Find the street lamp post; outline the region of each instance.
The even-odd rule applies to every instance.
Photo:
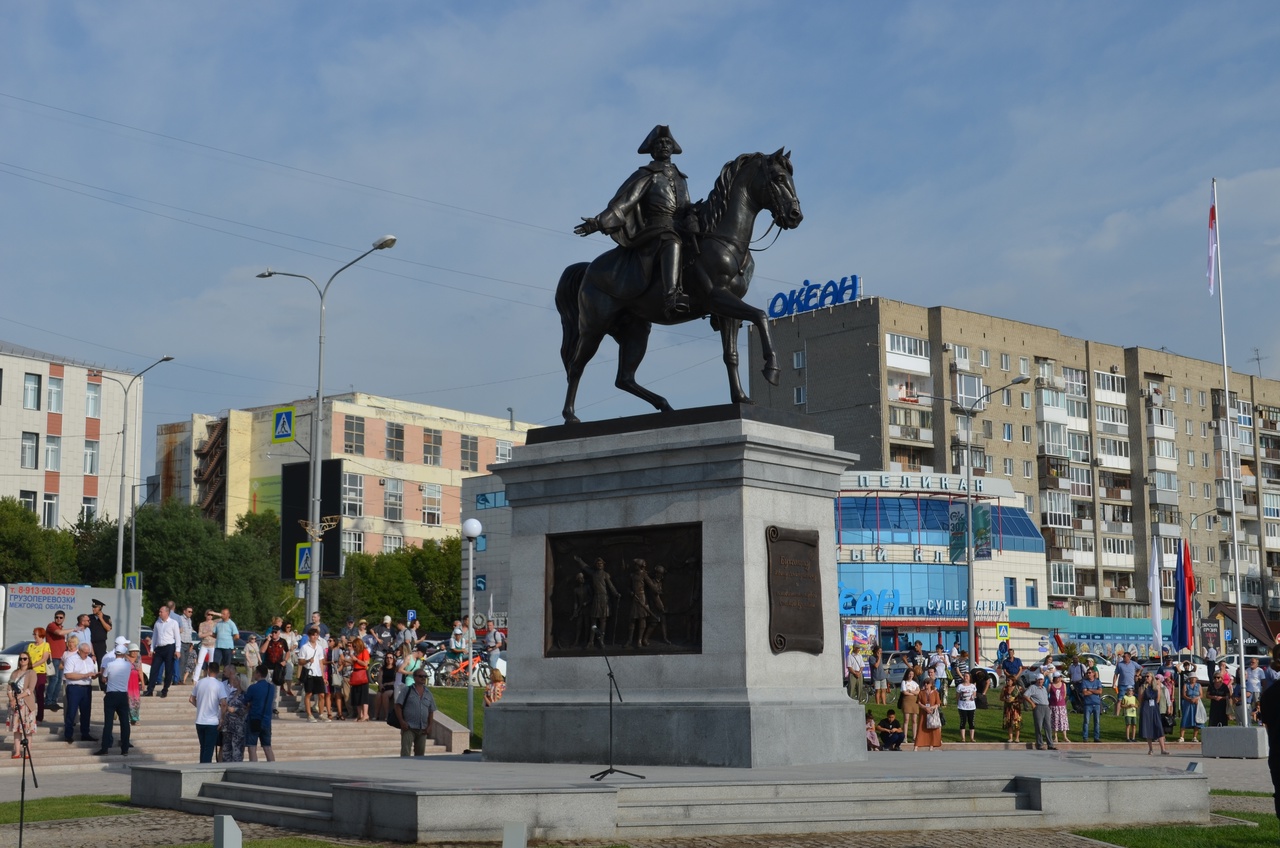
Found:
[[[124,535],[124,526],[126,502],[129,491],[127,464],[128,463],[129,427],[129,393],[134,383],[148,371],[162,363],[172,361],[174,357],[166,355],[133,376],[126,384],[115,378],[99,373],[100,378],[115,382],[122,387],[124,394],[124,413],[121,433],[122,437],[121,458],[121,473],[119,493],[117,545],[115,588],[118,593],[123,587]]]
[[[320,298],[317,387],[314,412],[312,417],[311,450],[309,461],[310,483],[310,495],[307,532],[311,542],[311,570],[307,584],[307,600],[308,612],[318,611],[320,598],[320,577],[322,558],[321,503],[321,434],[324,417],[323,398],[326,297],[329,289],[335,278],[345,270],[375,251],[393,247],[398,239],[392,235],[385,235],[374,242],[372,247],[334,272],[322,289],[310,276],[269,269],[256,275],[259,279],[282,276],[304,279],[314,286]]]
[[[476,540],[483,532],[482,523],[473,517],[463,522],[462,531],[468,542],[468,633],[464,634],[468,645],[467,681],[468,695],[467,701],[468,747],[470,747],[470,737],[474,724],[474,703],[473,692],[474,670],[473,665],[474,647],[473,643],[474,623],[474,594],[475,590],[474,573],[474,556]]]

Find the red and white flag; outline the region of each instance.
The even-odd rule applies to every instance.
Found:
[[[1209,294],[1213,297],[1215,285],[1216,271],[1216,261],[1218,245],[1218,239],[1216,215],[1216,189],[1211,199],[1211,204],[1209,212],[1208,243],[1208,260],[1207,275],[1209,282]]]

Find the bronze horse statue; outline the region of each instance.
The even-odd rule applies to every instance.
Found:
[[[646,401],[662,412],[673,411],[667,400],[639,385],[634,378],[646,351],[652,324],[673,325],[710,316],[713,329],[720,331],[732,403],[751,403],[742,387],[738,370],[737,335],[743,321],[750,321],[760,334],[764,361],[762,372],[770,384],[777,385],[780,373],[765,312],[743,302],[755,269],[749,246],[757,214],[767,208],[779,229],[795,229],[803,218],[794,185],[790,154],[780,149],[773,154],[747,153],[726,164],[706,200],[696,204],[698,229],[696,249],[686,252],[694,258],[683,268],[683,284],[690,301],[690,310],[667,317],[660,285],[653,284],[642,257],[634,250],[614,248],[589,263],[577,263],[566,268],[558,283],[555,300],[563,328],[561,355],[569,382],[563,412],[565,423],[579,423],[574,411],[580,378],[605,336],[612,336],[620,347],[616,386]]]

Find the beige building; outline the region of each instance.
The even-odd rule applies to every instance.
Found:
[[[124,389],[135,376],[128,372],[106,370],[81,362],[0,342],[0,436],[10,448],[0,461],[0,496],[13,497],[39,516],[44,527],[70,527],[82,514],[92,518],[118,514],[123,453]],[[126,474],[130,491],[138,476],[143,379],[136,379],[129,391],[131,421]]]
[[[1147,617],[1147,566],[1156,537],[1165,551],[1164,598],[1172,599],[1174,554],[1182,536],[1189,538],[1202,612],[1214,601],[1235,602],[1230,507],[1235,497],[1244,603],[1280,613],[1274,578],[1280,558],[1280,382],[1233,372],[1229,403],[1222,402],[1222,364],[1141,348],[1127,348],[1063,335],[1054,329],[946,307],[925,307],[874,297],[770,321],[785,373],[776,389],[752,373],[752,396],[758,403],[815,416],[835,436],[838,449],[858,453],[866,470],[963,474],[968,462],[973,475],[1006,479],[1023,498],[1026,511],[1040,524],[1046,543],[1050,605],[1081,615]],[[759,339],[751,335],[751,361],[759,361]],[[1008,385],[1024,375],[1026,384]]]
[[[531,424],[360,393],[326,396],[321,459],[343,459],[342,511],[343,551],[376,553],[460,533],[461,480],[486,473],[486,466],[507,461],[514,446],[523,444]],[[315,399],[304,399],[281,405],[230,411],[219,416],[201,415],[157,427],[156,471],[162,500],[171,497],[199,504],[204,513],[230,531],[239,515],[269,508],[281,512],[281,466],[308,461]],[[291,439],[280,438],[278,412],[291,409]]]

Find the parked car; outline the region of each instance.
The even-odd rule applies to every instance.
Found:
[[[1099,680],[1105,689],[1114,686],[1115,664],[1102,655],[1089,652],[1083,652],[1078,654],[1082,664],[1087,665],[1088,659],[1093,659],[1098,672]],[[1055,666],[1066,675],[1070,662],[1066,655],[1060,653],[1052,655]]]

